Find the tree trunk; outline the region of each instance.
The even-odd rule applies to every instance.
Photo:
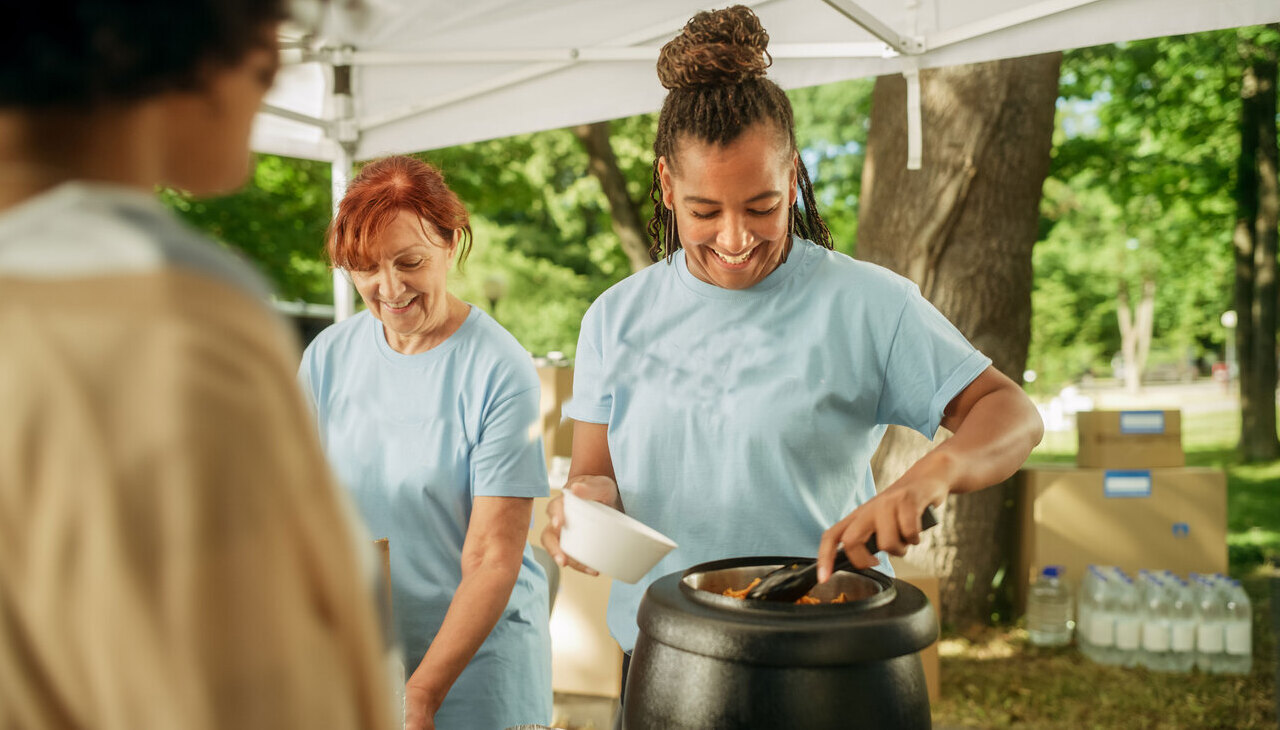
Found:
[[[1128,392],[1135,393],[1140,390],[1140,374],[1136,366],[1137,354],[1137,333],[1126,285],[1122,283],[1117,293],[1117,316],[1121,336],[1122,378]]]
[[[1122,342],[1123,378],[1127,390],[1135,395],[1141,391],[1142,379],[1153,333],[1155,282],[1147,279],[1143,285],[1143,295],[1136,309],[1130,307],[1127,285],[1122,284],[1117,295],[1117,313]]]
[[[604,121],[590,124],[573,126],[572,132],[584,146],[589,158],[589,171],[598,180],[609,204],[612,226],[630,263],[633,272],[641,270],[653,262],[649,254],[647,233],[636,206],[627,193],[626,179],[619,166],[610,142],[610,122]]]
[[[1030,339],[1031,250],[1038,233],[1041,188],[1048,171],[1061,55],[1055,54],[925,71],[921,75],[924,146],[923,170],[906,171],[905,83],[901,76],[880,77],[875,83],[859,220],[858,255],[913,279],[928,299],[1007,375],[1020,383]],[[910,558],[942,576],[941,609],[944,620],[956,625],[989,622],[998,605],[994,581],[1010,569],[1014,520],[1012,482],[948,501],[939,527],[926,533]],[[892,427],[873,462],[878,486],[887,487],[930,446],[919,434]]]
[[[1240,454],[1245,461],[1259,461],[1280,458],[1280,443],[1276,431],[1277,217],[1280,212],[1280,195],[1277,191],[1277,154],[1276,103],[1277,61],[1275,48],[1261,48],[1242,36],[1240,49],[1245,61],[1242,83],[1241,144],[1236,195],[1237,217],[1233,238],[1236,264],[1235,296],[1240,373],[1241,423]]]

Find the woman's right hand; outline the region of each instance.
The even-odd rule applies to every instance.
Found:
[[[548,523],[541,536],[541,544],[561,567],[571,567],[586,574],[596,576],[598,572],[576,561],[563,552],[560,546],[560,535],[564,525],[563,495],[552,498],[547,507]],[[581,475],[570,478],[563,489],[573,492],[576,497],[600,502],[619,511],[623,510],[617,483],[609,476]]]

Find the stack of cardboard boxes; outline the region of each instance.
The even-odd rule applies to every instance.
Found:
[[[540,426],[544,444],[546,461],[549,463],[554,456],[569,457],[571,453],[573,422],[563,416],[562,407],[571,396],[574,368],[567,366],[547,365],[538,368],[541,390],[541,421]]]
[[[1076,467],[1027,465],[1019,474],[1021,536],[1019,544],[1015,587],[1019,607],[1025,606],[1028,585],[1044,565],[1063,565],[1069,583],[1077,584],[1090,564],[1117,566],[1134,575],[1139,569],[1165,569],[1184,575],[1190,572],[1225,572],[1227,568],[1226,525],[1226,478],[1222,470],[1184,466],[1180,411],[1095,411],[1078,413],[1079,447]]]

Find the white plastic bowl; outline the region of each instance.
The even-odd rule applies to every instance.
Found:
[[[561,548],[566,554],[584,565],[626,583],[635,583],[657,564],[677,544],[669,538],[626,514],[596,501],[582,499],[566,490],[564,494],[564,525],[560,538]]]

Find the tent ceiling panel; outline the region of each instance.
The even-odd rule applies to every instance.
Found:
[[[926,43],[931,48],[920,61],[921,67],[936,67],[1024,56],[1051,51],[1272,22],[1280,19],[1280,0],[1101,0],[1023,23],[984,35],[936,48],[935,44],[952,40],[956,35],[945,31],[926,35]]]
[[[705,3],[692,0],[381,0],[367,7],[368,21],[358,35],[347,32],[327,46],[352,45],[354,53],[320,50],[319,60],[354,64],[351,119],[333,126],[353,131],[355,158],[428,149],[656,110],[664,95],[653,70],[658,50]],[[804,0],[745,0],[761,17],[777,55],[770,77],[789,88],[921,68],[992,60],[1133,39],[1280,21],[1280,0]],[[335,121],[344,105],[331,103],[332,72],[324,62],[290,66],[268,98],[269,106]],[[255,128],[254,145],[258,150],[319,159],[335,159],[339,148],[319,127],[263,114]],[[925,52],[903,56],[894,53],[850,17],[874,18],[876,27],[923,40]]]
[[[256,116],[250,144],[255,150],[314,160],[333,160],[337,152],[337,146],[330,138],[329,130],[314,124],[304,123],[272,113],[263,113]],[[328,71],[319,63],[299,63],[282,66],[275,84],[265,101],[266,107],[276,107],[297,116],[323,120],[330,119]]]

